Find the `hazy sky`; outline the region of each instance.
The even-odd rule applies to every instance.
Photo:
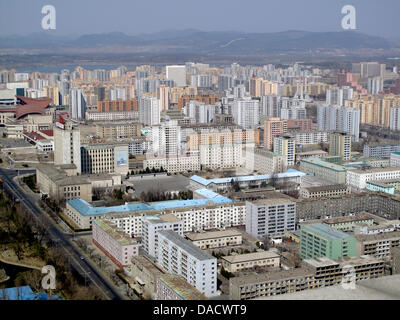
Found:
[[[252,32],[272,32],[289,30],[326,31],[341,31],[341,8],[348,4],[354,5],[357,11],[357,30],[364,33],[387,37],[400,38],[400,19],[397,17],[400,11],[400,0],[264,0],[127,0],[0,0],[0,35],[25,34],[42,31],[41,26],[42,15],[41,8],[45,5],[55,5],[57,16],[57,30],[50,31],[56,35],[76,35],[119,31],[132,35],[173,29],[178,30],[192,28],[208,31],[230,30]]]

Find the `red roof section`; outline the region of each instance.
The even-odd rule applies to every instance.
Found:
[[[18,107],[16,111],[16,119],[19,119],[30,114],[39,114],[43,115],[46,113],[45,108],[35,105],[22,105]]]
[[[26,132],[25,130],[24,135],[25,135],[29,137],[33,140],[42,140],[46,139],[46,138],[39,134],[40,133],[32,132]]]
[[[25,105],[34,105],[39,107],[46,108],[49,106],[52,101],[52,99],[48,98],[43,98],[39,99],[29,98],[16,95],[17,99],[21,100],[22,103],[20,104]]]
[[[40,130],[39,133],[42,133],[48,136],[49,136],[49,137],[54,135],[54,131],[52,130]]]

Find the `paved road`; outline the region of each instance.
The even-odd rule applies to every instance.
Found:
[[[71,235],[63,233],[48,216],[41,211],[33,200],[21,190],[19,186],[11,179],[16,176],[17,172],[14,170],[6,170],[0,168],[0,176],[3,180],[3,184],[4,190],[8,191],[14,198],[14,200],[18,199],[27,209],[47,227],[47,230],[52,241],[60,245],[60,247],[69,258],[72,268],[74,269],[86,279],[101,290],[107,299],[114,300],[128,300],[101,272],[94,263],[87,259],[81,259],[81,255],[76,245],[71,241],[72,239]]]

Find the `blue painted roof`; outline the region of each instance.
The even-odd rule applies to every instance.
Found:
[[[34,293],[31,288],[30,286],[24,286],[20,287],[16,287],[12,288],[0,289],[0,300],[49,300],[49,296],[45,293],[44,292]],[[53,295],[52,300],[61,300],[57,295]]]
[[[216,204],[222,204],[234,202],[232,200],[222,196],[221,196],[210,199],[178,200],[165,201],[161,202],[156,202],[148,204],[140,203],[127,204],[118,206],[108,207],[94,207],[90,204],[84,200],[78,198],[66,202],[70,205],[82,215],[84,216],[101,215],[109,213],[124,213],[140,211],[153,210],[175,209],[196,206],[205,206],[210,200]]]
[[[198,189],[193,192],[203,197],[204,198],[215,199],[213,198],[224,197],[219,194],[211,190],[206,188],[201,188],[203,189]]]
[[[223,178],[216,178],[208,180],[203,178],[196,175],[189,178],[192,180],[205,186],[206,186],[212,183],[217,184],[226,184],[231,182],[232,180],[240,182],[253,181],[262,180],[266,180],[270,179],[272,175],[263,175],[243,176]],[[283,173],[279,173],[275,175],[278,178],[286,178],[306,176],[306,173],[294,169],[290,169]]]

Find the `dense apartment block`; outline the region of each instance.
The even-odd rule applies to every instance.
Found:
[[[250,202],[251,201],[246,201],[246,232],[257,238],[262,238],[266,236],[270,237],[283,235],[286,231],[295,231],[296,209],[296,205],[293,200],[282,198],[277,198],[275,199],[262,199]]]
[[[237,254],[228,256],[224,256],[221,258],[222,262],[222,265],[226,271],[233,273],[258,267],[276,268],[280,268],[280,256],[278,253],[271,251],[259,251],[251,253],[243,254]]]
[[[191,242],[183,238],[173,231],[169,230],[164,231],[159,231],[158,237],[159,245],[157,260],[157,263],[165,272],[182,276],[185,280],[199,290],[203,294],[208,297],[217,296],[217,259],[206,253],[192,244]]]
[[[338,259],[344,257],[354,257],[356,254],[356,241],[352,236],[324,224],[313,224],[309,225],[301,225],[300,232],[300,254],[303,259],[312,259],[320,257],[327,257],[331,259]]]
[[[95,220],[92,226],[92,235],[93,243],[101,250],[121,269],[131,263],[131,258],[138,255],[140,244],[137,240],[132,238],[117,227],[113,222],[106,220]]]
[[[281,173],[287,171],[287,158],[283,155],[278,154],[268,150],[264,148],[262,149],[254,149],[252,162],[254,169],[260,173],[264,174],[268,174]],[[246,162],[246,167],[248,167],[250,163]]]
[[[183,223],[172,214],[167,214],[159,216],[146,216],[142,218],[142,237],[143,249],[145,253],[154,258],[157,257],[158,241],[158,232],[162,230],[172,230],[181,236],[183,236]]]
[[[347,194],[350,194],[350,190],[348,188],[345,184],[335,184],[333,185],[327,185],[312,187],[304,187],[300,189],[300,196],[303,198],[312,198],[333,197],[340,197]]]
[[[332,156],[340,156],[342,160],[350,160],[351,156],[351,149],[352,143],[351,136],[343,132],[334,132],[329,135],[329,155]]]
[[[195,246],[201,249],[206,249],[219,248],[240,245],[242,244],[242,234],[238,230],[232,229],[225,229],[227,230],[209,231],[203,231],[192,233],[188,233],[185,235],[187,239],[191,241]]]
[[[278,136],[287,133],[288,128],[287,127],[287,122],[286,120],[282,120],[279,118],[269,118],[268,120],[264,121],[264,147],[270,150],[272,150],[275,136]]]
[[[357,281],[381,277],[384,276],[385,265],[384,261],[368,256],[361,256],[363,257],[336,261],[324,258],[312,259],[305,260],[302,268],[257,274],[241,276],[230,279],[229,296],[231,300],[247,300],[307,290],[335,285],[349,281],[348,276],[349,270],[354,270],[354,280]]]
[[[108,112],[129,111],[138,111],[138,102],[136,98],[133,98],[129,100],[116,99],[118,100],[108,100],[98,101],[97,106],[97,111],[100,112]]]
[[[86,229],[91,228],[92,222],[97,219],[108,218],[116,222],[118,227],[123,229],[126,233],[139,238],[142,234],[142,216],[149,216],[171,214],[175,215],[178,219],[183,221],[183,228],[184,232],[190,232],[203,229],[207,229],[238,226],[243,226],[245,223],[245,205],[242,201],[233,203],[230,199],[221,196],[219,197],[190,200],[168,201],[150,204],[138,203],[129,203],[124,205],[107,207],[94,207],[87,202],[81,199],[75,199],[67,201],[65,213],[79,228]]]
[[[287,165],[290,166],[294,166],[295,162],[296,144],[295,138],[290,136],[276,136],[274,139],[274,153],[278,154],[285,157]]]
[[[392,255],[392,248],[396,248],[400,247],[400,231],[396,231],[392,232],[383,232],[376,234],[356,234],[355,237],[357,241],[357,245],[356,247],[357,251],[357,255],[370,255],[380,259],[390,260]]]
[[[141,137],[141,125],[136,123],[126,122],[120,122],[118,123],[108,123],[96,124],[96,134],[99,138],[108,140],[117,139],[124,139],[134,137]]]
[[[307,158],[300,161],[300,170],[305,173],[314,174],[315,176],[336,184],[346,184],[346,178],[347,168],[341,165],[339,165],[325,161],[324,161],[319,158]]]
[[[365,189],[367,181],[380,181],[384,182],[385,180],[400,179],[400,167],[389,167],[387,168],[374,168],[363,170],[358,169],[348,170],[346,177],[346,183],[350,186],[357,189]]]

